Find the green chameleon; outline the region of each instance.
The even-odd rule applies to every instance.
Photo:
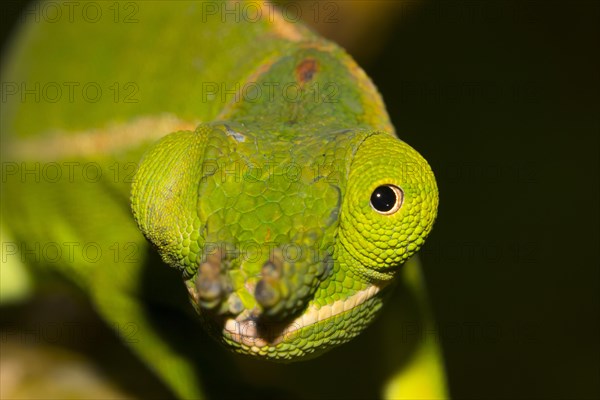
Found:
[[[209,342],[193,343],[204,333],[188,320],[190,303],[206,332],[230,350],[253,358],[287,362],[312,359],[360,334],[379,313],[394,286],[412,287],[418,302],[425,303],[415,261],[404,264],[423,245],[436,217],[438,197],[434,176],[426,161],[405,143],[397,139],[380,96],[367,76],[343,50],[288,18],[269,3],[206,2],[38,3],[29,9],[2,69],[2,184],[3,254],[17,255],[4,268],[27,263],[33,271],[56,270],[88,294],[99,312],[165,383],[180,397],[195,398],[219,393],[202,374],[208,363],[224,363],[223,350]],[[416,344],[408,362],[390,363],[385,396],[445,396],[440,354],[434,344]],[[126,326],[133,327],[136,340],[128,340]],[[242,368],[252,368],[253,361],[245,360]]]

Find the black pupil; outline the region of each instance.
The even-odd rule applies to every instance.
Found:
[[[371,203],[373,207],[377,210],[381,212],[385,212],[391,210],[394,206],[397,200],[396,195],[394,190],[388,186],[378,186],[374,191],[371,196]]]

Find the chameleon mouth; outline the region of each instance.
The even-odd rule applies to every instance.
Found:
[[[241,315],[236,318],[229,318],[225,320],[223,334],[238,344],[248,346],[252,352],[256,353],[266,346],[273,347],[292,339],[302,329],[309,327],[356,308],[375,296],[387,285],[379,285],[371,284],[366,288],[347,298],[319,307],[312,305],[301,315],[290,322],[265,325],[258,322],[257,318]]]

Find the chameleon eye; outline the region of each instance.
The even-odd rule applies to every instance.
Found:
[[[392,185],[383,185],[377,187],[373,192],[370,199],[371,206],[374,210],[383,215],[391,215],[398,211],[402,205],[403,201],[403,192],[399,187]]]

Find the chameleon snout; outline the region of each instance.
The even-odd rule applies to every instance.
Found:
[[[306,246],[290,243],[278,246],[256,245],[252,247],[266,250],[262,256],[259,251],[251,254],[243,251],[233,251],[229,244],[221,243],[216,250],[202,256],[195,276],[188,280],[188,287],[193,301],[201,313],[206,313],[216,316],[251,317],[267,321],[286,321],[304,310],[319,284],[331,271],[331,256],[319,258]]]

